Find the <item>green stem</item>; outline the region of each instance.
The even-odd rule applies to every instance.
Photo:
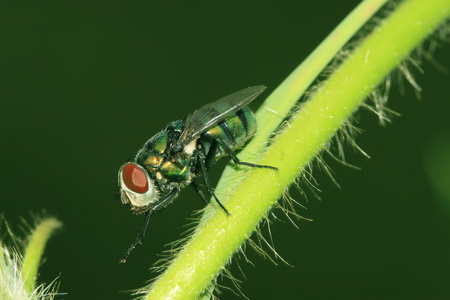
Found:
[[[24,280],[25,284],[25,290],[30,294],[34,292],[38,269],[43,252],[46,244],[51,235],[56,229],[60,228],[62,224],[58,220],[54,218],[48,218],[43,220],[38,224],[30,237],[25,253],[22,269],[22,276]]]
[[[276,166],[279,172],[262,169],[251,169],[229,197],[224,202],[231,214],[228,218],[220,209],[209,207],[192,237],[163,275],[152,285],[145,299],[195,299],[205,289],[254,230],[260,221],[304,168],[325,146],[340,127],[360,105],[368,94],[422,41],[450,14],[450,0],[435,0],[431,2],[420,0],[407,0],[397,7],[394,12],[380,24],[346,60],[291,120],[288,127],[277,137],[258,163]]]
[[[324,39],[324,40],[272,93],[271,93],[258,110],[256,114],[258,122],[258,129],[256,134],[246,146],[243,150],[239,152],[238,157],[243,161],[255,161],[265,149],[266,142],[279,125],[288,115],[291,110],[297,103],[299,99],[322,71],[329,64],[342,48],[355,34],[388,0],[364,0]],[[226,167],[216,189],[216,195],[223,199],[222,191],[232,183],[238,182],[241,176],[232,165]]]

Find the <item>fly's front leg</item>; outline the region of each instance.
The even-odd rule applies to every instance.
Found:
[[[124,263],[127,261],[126,260],[134,248],[143,241],[145,234],[153,211],[151,210],[147,212],[144,222],[135,240],[131,246],[129,247],[127,251],[122,258],[121,257],[120,263]]]
[[[149,223],[152,214],[165,207],[173,201],[176,197],[178,193],[178,190],[174,189],[159,203],[150,210],[147,213],[142,226],[135,240],[121,259],[120,261],[121,263],[125,263],[128,257],[132,251],[138,244],[142,244],[142,242],[145,236]]]

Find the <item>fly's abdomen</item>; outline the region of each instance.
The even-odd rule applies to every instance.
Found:
[[[256,131],[256,119],[252,111],[248,107],[244,107],[233,115],[223,121],[203,134],[202,142],[205,144],[206,152],[209,150],[210,143],[212,139],[218,139],[225,143],[229,148],[234,149],[238,148],[244,144],[247,140],[253,136]],[[216,157],[222,156],[225,154],[220,145]]]

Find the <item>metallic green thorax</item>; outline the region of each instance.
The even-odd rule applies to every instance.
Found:
[[[167,152],[169,142],[170,141],[169,134],[175,133],[180,134],[183,124],[181,120],[172,123],[164,130],[160,132],[149,140],[144,146],[138,154],[136,161],[147,169],[152,179],[164,184],[166,181],[181,182],[190,180],[190,165],[189,158],[185,153],[181,152],[172,154]]]
[[[136,159],[138,164],[144,166],[152,179],[156,181],[159,188],[159,193],[166,194],[174,188],[180,188],[190,183],[198,176],[196,168],[197,160],[196,156],[192,153],[188,153],[181,151],[170,152],[177,138],[181,133],[184,127],[184,120],[179,120],[170,124],[162,131],[150,139],[138,153]],[[234,150],[243,145],[256,132],[256,120],[252,111],[246,107],[243,108],[199,136],[195,142],[197,147],[202,147],[207,154],[214,139],[219,140],[226,144],[230,149]],[[216,154],[216,159],[226,154],[220,145]]]

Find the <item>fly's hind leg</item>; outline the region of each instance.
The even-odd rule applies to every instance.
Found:
[[[278,168],[276,167],[266,165],[262,165],[245,162],[240,161],[237,157],[232,149],[230,148],[223,142],[219,139],[215,140],[222,148],[231,158],[234,162],[235,164],[239,165],[243,165],[251,167],[262,168],[272,169],[273,170],[278,171]]]

